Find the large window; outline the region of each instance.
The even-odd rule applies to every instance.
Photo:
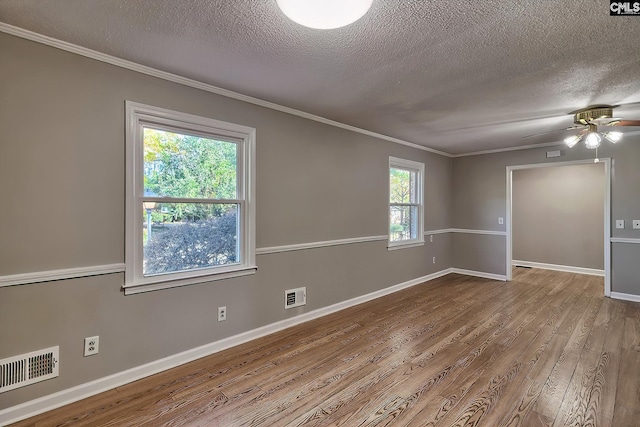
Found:
[[[255,129],[134,103],[127,101],[127,188],[126,265],[125,294],[135,293],[255,273],[255,254],[253,190],[253,167]]]
[[[419,245],[424,243],[423,218],[423,186],[424,164],[412,161],[390,157],[389,162],[389,249]]]

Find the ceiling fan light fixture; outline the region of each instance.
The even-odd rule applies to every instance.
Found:
[[[590,149],[594,149],[599,147],[602,138],[598,132],[589,132],[586,137],[585,140],[585,144],[586,148]]]
[[[342,27],[350,24],[356,21],[366,14],[372,4],[373,0],[276,0],[279,7],[285,15],[298,24],[311,28],[318,29],[333,29]]]
[[[609,140],[610,142],[615,143],[621,140],[623,136],[622,132],[611,131],[611,132],[604,133],[605,138]]]
[[[565,144],[570,148],[571,148],[574,146],[581,140],[582,136],[580,135],[573,135],[564,139]]]

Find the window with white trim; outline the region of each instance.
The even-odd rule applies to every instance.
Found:
[[[251,274],[255,273],[255,226],[254,187],[255,129],[212,119],[140,104],[127,101],[126,106],[127,123],[126,136],[126,268],[124,289],[126,294],[143,292]]]
[[[389,157],[389,249],[420,245],[424,243],[423,220],[424,216],[423,195],[424,164],[417,162],[398,158]]]

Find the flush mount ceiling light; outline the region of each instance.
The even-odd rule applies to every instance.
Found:
[[[373,0],[276,0],[279,7],[285,15],[298,24],[315,29],[332,29],[342,27],[350,24],[358,20],[368,11],[372,4]]]

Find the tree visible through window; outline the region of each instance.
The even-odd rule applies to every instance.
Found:
[[[144,127],[144,195],[175,199],[203,200],[186,203],[165,203],[143,202],[143,220],[148,221],[143,229],[144,237],[144,254],[143,269],[144,275],[173,272],[236,263],[237,259],[238,203],[207,203],[208,200],[225,199],[232,201],[237,198],[237,143],[177,133]]]
[[[389,179],[389,242],[398,244],[423,242],[422,232],[422,184],[423,164],[402,159],[390,158]]]
[[[135,293],[255,273],[255,208],[253,204],[255,185],[254,171],[255,129],[247,127],[130,102],[127,102],[127,208],[125,293]]]

